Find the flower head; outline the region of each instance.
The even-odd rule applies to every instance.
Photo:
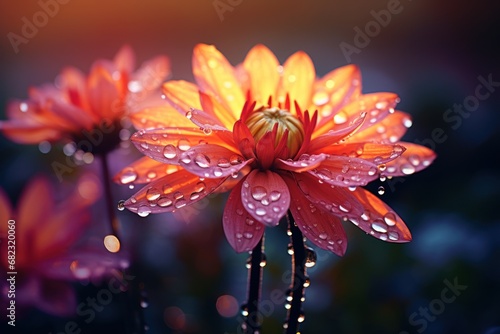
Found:
[[[88,75],[73,67],[66,67],[57,78],[55,84],[47,84],[29,89],[29,98],[25,100],[16,100],[9,103],[6,110],[9,120],[0,122],[0,128],[7,137],[16,142],[24,144],[32,144],[44,141],[55,142],[60,140],[77,142],[85,140],[91,144],[81,145],[84,150],[95,152],[108,151],[115,147],[119,141],[120,121],[128,110],[143,104],[147,93],[159,87],[170,72],[168,58],[159,56],[143,64],[141,68],[134,72],[134,55],[130,47],[124,46],[112,60],[101,59],[94,62]]]
[[[98,279],[109,274],[112,269],[118,269],[128,265],[122,257],[105,250],[104,246],[98,247],[88,245],[75,247],[91,222],[90,205],[95,202],[100,194],[98,183],[95,177],[85,174],[78,181],[71,193],[63,201],[56,200],[56,195],[48,180],[43,177],[36,177],[27,185],[21,195],[15,211],[5,193],[0,188],[0,217],[3,222],[0,227],[0,243],[7,246],[7,240],[13,240],[11,235],[15,236],[15,258],[13,263],[5,252],[0,262],[3,273],[14,271],[18,272],[16,283],[16,305],[24,307],[32,306],[54,315],[64,316],[74,313],[76,309],[76,296],[70,283],[76,281],[86,279]],[[6,280],[2,279],[2,289]]]
[[[317,246],[340,255],[345,253],[347,242],[341,220],[349,220],[367,233],[384,241],[403,242],[411,240],[410,232],[400,217],[376,196],[361,187],[376,179],[411,174],[428,166],[435,157],[434,151],[418,145],[399,141],[411,123],[410,115],[394,109],[400,98],[391,93],[362,94],[360,70],[352,64],[335,70],[318,79],[312,62],[305,52],[294,53],[281,67],[273,52],[261,45],[254,46],[240,66],[233,67],[214,46],[198,45],[194,49],[193,68],[196,84],[183,81],[169,81],[162,86],[165,98],[194,124],[174,126],[176,120],[166,120],[163,128],[140,130],[132,136],[132,141],[141,152],[156,161],[144,159],[125,169],[116,178],[123,181],[123,176],[133,172],[136,183],[151,182],[125,202],[125,208],[144,216],[150,213],[168,212],[196,202],[213,192],[231,190],[223,215],[223,227],[229,243],[238,252],[249,251],[259,242],[266,226],[276,226],[288,210],[304,235]],[[161,172],[148,180],[148,169]]]

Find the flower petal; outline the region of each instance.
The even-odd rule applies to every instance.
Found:
[[[361,188],[358,188],[352,193],[365,208],[363,214],[360,216],[348,214],[348,217],[354,224],[367,233],[375,237],[384,241],[399,243],[411,241],[412,237],[410,232],[401,218],[388,206],[375,195],[366,190]]]
[[[261,239],[264,233],[264,227],[259,221],[255,221],[253,217],[247,212],[243,206],[241,198],[241,190],[243,182],[239,182],[232,190],[225,205],[223,217],[223,227],[226,238],[234,250],[239,253],[251,251]]]
[[[358,131],[346,139],[347,142],[362,142],[373,141],[381,143],[395,143],[402,138],[412,124],[410,115],[400,111],[396,111],[393,113],[388,115],[382,119],[375,125],[362,130],[363,131]]]
[[[347,246],[347,237],[342,225],[340,218],[329,212],[325,212],[322,208],[317,206],[304,197],[302,193],[293,179],[286,177],[284,179],[288,186],[291,197],[291,201],[290,210],[297,225],[306,238],[322,249],[328,250],[340,256],[344,256]]]
[[[182,169],[180,166],[168,164],[154,160],[147,156],[144,156],[126,167],[116,174],[113,179],[114,182],[124,185],[129,184],[140,184],[152,182],[164,176]]]
[[[115,71],[104,62],[96,62],[92,68],[87,81],[87,89],[89,101],[93,113],[100,119],[115,119],[118,113],[123,113],[122,108],[116,108],[122,104],[118,103],[123,99],[123,93],[119,89],[119,80],[122,78],[118,78],[115,74],[121,72]]]
[[[186,113],[186,117],[193,123],[201,128],[205,132],[209,132],[213,130],[224,131],[229,131],[223,124],[220,120],[205,112],[201,110],[192,108],[191,110]]]
[[[133,70],[135,66],[135,57],[134,53],[132,49],[129,45],[124,45],[117,53],[114,58],[113,61],[116,66],[118,70],[127,73],[131,73]]]
[[[403,146],[398,144],[382,144],[371,142],[352,142],[354,143],[333,144],[322,149],[322,152],[332,155],[341,156],[357,157],[374,163],[378,165],[381,164],[386,163],[399,157],[407,149]]]
[[[175,210],[197,202],[213,192],[218,186],[224,182],[225,178],[215,179],[206,179],[202,181],[199,176],[193,174],[185,170],[179,170],[155,181],[149,184],[140,190],[130,198],[123,203],[127,209],[143,217],[153,213],[171,212]]]
[[[226,177],[239,174],[238,171],[254,160],[245,160],[245,158],[235,152],[221,146],[209,144],[204,145],[198,145],[193,147],[187,151],[182,153],[180,157],[180,165],[190,172],[201,177],[208,178],[217,178]]]
[[[280,220],[286,213],[289,208],[290,202],[290,194],[286,185],[281,176],[269,170],[263,171],[253,169],[243,181],[243,185],[241,189],[241,196],[243,205],[248,213],[258,221],[268,226],[277,226]]]
[[[386,168],[382,173],[383,175],[390,176],[406,176],[427,168],[433,161],[436,157],[436,153],[427,147],[416,144],[404,142],[400,142],[407,150],[398,158],[387,163]]]
[[[299,106],[308,106],[311,100],[312,90],[316,74],[313,62],[305,52],[299,51],[290,56],[283,65],[283,73],[278,94],[278,102],[285,102],[286,95],[288,94],[291,101],[296,101]]]
[[[248,53],[243,63],[243,66],[247,72],[249,77],[251,94],[252,100],[257,101],[258,106],[266,105],[267,101],[270,96],[275,96],[280,79],[280,75],[278,69],[279,63],[276,57],[266,46],[260,44],[253,47]]]
[[[266,169],[270,168],[274,161],[275,157],[275,140],[276,132],[275,130],[269,131],[263,135],[261,139],[257,143],[255,149],[256,154],[258,158],[258,161],[262,169]],[[273,128],[275,129],[278,127],[276,126]]]
[[[361,74],[358,67],[351,64],[336,69],[327,74],[322,78],[314,83],[314,90],[312,98],[312,105],[308,110],[318,110],[319,118],[317,128],[321,128],[331,121],[332,117],[344,106],[356,98],[361,94]]]
[[[379,177],[379,171],[376,164],[372,162],[363,159],[351,157],[330,155],[315,169],[308,172],[321,180],[329,184],[341,187],[364,186],[373,180]]]
[[[137,112],[131,114],[130,118],[134,127],[137,129],[151,129],[155,128],[178,127],[193,127],[193,123],[187,118],[165,102],[165,105],[153,107],[145,108]]]
[[[236,120],[238,118],[245,101],[245,98],[237,80],[234,69],[223,55],[212,45],[199,44],[194,48],[193,57],[193,72],[196,81],[203,92],[216,97],[227,110],[232,113]]]
[[[289,159],[290,160],[277,159],[274,164],[275,167],[281,169],[290,171],[298,173],[308,171],[313,169],[319,166],[329,155],[324,154],[314,155],[302,154],[297,160],[293,160]]]
[[[200,103],[199,90],[197,86],[193,83],[181,80],[175,81],[174,79],[163,84],[162,91],[167,101],[183,115],[187,112],[192,108],[201,109],[202,107]]]
[[[352,117],[349,122],[345,122],[333,129],[312,139],[307,150],[309,154],[310,153],[314,153],[318,154],[321,153],[323,148],[336,143],[347,138],[357,130],[361,127],[366,117],[366,113],[361,113],[356,117]],[[313,133],[316,134],[316,131]]]
[[[214,133],[208,134],[197,128],[179,128],[167,128],[147,130],[141,130],[133,134],[131,138],[132,141],[139,151],[148,156],[158,161],[176,165],[180,164],[180,157],[182,153],[197,145],[207,143],[215,144],[226,147],[228,146],[222,141]]]
[[[302,192],[303,195],[312,203],[323,208],[327,212],[331,212],[341,217],[346,217],[348,213],[353,214],[361,215],[363,211],[363,207],[347,188],[331,185],[321,181],[316,177],[308,173],[294,173],[293,176],[298,187]]]
[[[200,92],[200,100],[202,107],[201,109],[210,114],[220,121],[226,129],[231,129],[236,121],[238,119],[229,111],[219,102],[218,102],[216,98],[210,95]]]

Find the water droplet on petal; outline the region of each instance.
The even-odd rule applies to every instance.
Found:
[[[251,194],[254,199],[259,201],[263,199],[267,194],[267,192],[265,188],[261,186],[256,186],[252,188],[251,193]]]
[[[406,175],[409,175],[414,173],[415,171],[415,167],[409,164],[404,164],[399,168],[401,168],[401,172]]]
[[[161,194],[161,193],[157,188],[151,187],[153,188],[148,189],[146,193],[146,199],[149,201],[153,201],[159,198]]]
[[[117,208],[119,211],[123,211],[125,208],[125,202],[124,200],[120,200],[118,203]]]
[[[178,146],[179,150],[184,151],[186,151],[190,149],[191,147],[190,143],[188,139],[179,139],[178,144]]]
[[[173,202],[170,198],[164,197],[160,197],[157,201],[157,205],[161,207],[168,207],[172,205],[173,203]]]
[[[397,219],[395,213],[391,212],[387,212],[383,217],[385,222],[388,226],[395,226],[397,221]]]
[[[137,214],[142,217],[146,217],[147,216],[151,213],[151,209],[149,207],[144,205],[145,206],[140,206],[137,211]]]
[[[377,232],[382,233],[386,233],[387,231],[387,226],[382,222],[375,222],[371,224],[371,227]]]
[[[177,153],[177,152],[176,148],[173,145],[169,144],[164,147],[163,152],[164,157],[168,159],[172,159],[176,157]]]
[[[340,110],[334,117],[333,120],[335,124],[339,125],[344,123],[347,122],[348,116],[345,111]]]
[[[255,214],[259,216],[263,216],[266,215],[266,210],[262,208],[257,208],[257,211],[256,209]]]
[[[399,239],[399,234],[397,232],[393,231],[392,231],[388,233],[389,237],[390,240],[395,241]]]
[[[194,160],[197,165],[202,168],[206,168],[210,167],[210,159],[206,156],[203,154],[199,153],[196,155]]]
[[[129,169],[125,170],[120,177],[120,182],[123,184],[127,184],[133,182],[137,179],[138,176],[134,169]]]
[[[321,106],[327,104],[329,101],[329,95],[324,91],[319,91],[314,94],[312,99],[314,104],[318,106]]]

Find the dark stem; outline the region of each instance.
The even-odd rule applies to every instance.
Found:
[[[295,334],[298,332],[299,320],[302,314],[302,300],[304,296],[304,286],[307,279],[305,262],[306,264],[306,252],[304,244],[304,238],[301,232],[297,226],[290,211],[289,210],[288,215],[290,235],[293,252],[292,257],[292,269],[291,296],[290,307],[288,313],[288,318],[285,327],[285,334]]]
[[[259,303],[261,291],[263,268],[261,265],[264,259],[263,248],[263,237],[256,246],[252,250],[248,264],[250,265],[249,270],[249,275],[248,279],[249,283],[247,304],[243,306],[244,310],[247,314],[244,323],[243,330],[248,334],[258,333],[260,331],[261,323],[261,316],[259,312]]]
[[[109,168],[107,160],[107,154],[101,154],[100,156],[102,175],[103,179],[104,195],[105,198],[108,217],[108,220],[110,224],[111,232],[114,235],[119,239],[118,233],[119,225],[116,215],[115,211],[116,207],[113,200],[111,188],[111,180],[109,174]]]

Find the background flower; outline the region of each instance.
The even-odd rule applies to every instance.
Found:
[[[111,274],[112,270],[125,268],[128,264],[124,256],[112,255],[106,251],[102,244],[98,247],[82,240],[91,222],[90,206],[99,198],[100,190],[96,179],[89,174],[76,181],[75,187],[65,199],[58,200],[54,190],[47,178],[39,176],[33,179],[25,188],[19,200],[16,211],[12,208],[6,194],[0,188],[0,210],[2,221],[15,220],[15,270],[9,270],[6,247],[2,248],[1,266],[3,275],[10,271],[17,271],[16,280],[15,300],[21,317],[23,308],[32,306],[50,314],[62,316],[70,316],[76,313],[77,299],[71,282],[100,279]],[[8,225],[3,223],[0,227],[0,240],[2,245],[7,245]],[[2,300],[6,300],[6,280],[2,279]]]

